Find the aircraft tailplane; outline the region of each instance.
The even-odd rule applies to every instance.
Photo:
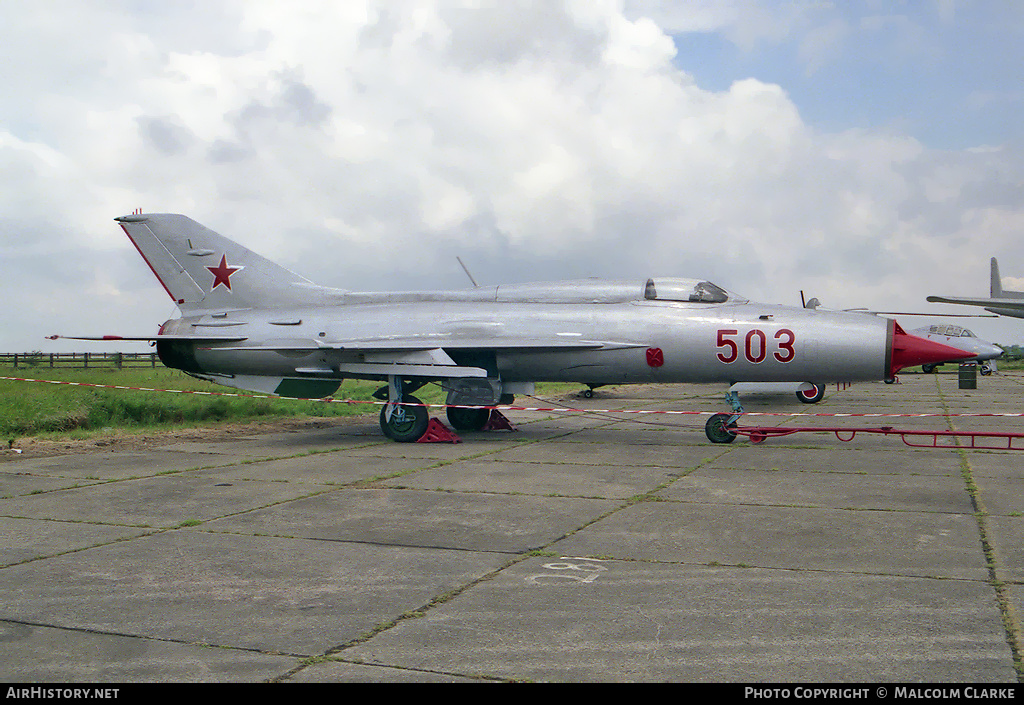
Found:
[[[120,217],[116,219],[167,292],[184,313],[203,310],[285,306],[308,302],[315,291],[325,291],[304,278],[272,262],[183,215],[171,214],[134,214]]]

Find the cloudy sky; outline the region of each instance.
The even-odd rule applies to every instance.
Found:
[[[9,0],[0,5],[0,301],[0,351],[83,349],[83,343],[50,343],[45,334],[150,334],[177,310],[112,218],[136,210],[183,213],[321,284],[355,290],[446,288],[467,286],[459,256],[482,285],[578,277],[701,276],[756,300],[799,305],[801,289],[831,307],[972,312],[924,302],[927,294],[986,295],[989,257],[998,256],[1008,288],[1024,286],[1024,4],[1012,0],[849,0],[505,0],[155,1]],[[981,336],[1003,343],[1024,343],[1024,321],[965,319]],[[906,317],[905,328],[928,322]]]

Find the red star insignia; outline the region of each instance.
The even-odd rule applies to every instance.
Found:
[[[223,254],[219,266],[215,267],[208,266],[207,269],[214,275],[214,279],[211,291],[215,289],[220,285],[224,285],[229,290],[231,290],[231,285],[230,278],[232,274],[245,267],[229,267],[226,261],[226,255]]]

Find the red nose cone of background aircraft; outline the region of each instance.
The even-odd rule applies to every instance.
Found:
[[[975,357],[976,354],[906,333],[899,324],[895,322],[891,351],[890,376],[894,376],[899,371],[905,368],[920,365],[955,361]]]

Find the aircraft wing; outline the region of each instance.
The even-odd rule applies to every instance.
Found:
[[[390,337],[330,342],[291,340],[273,340],[257,345],[205,348],[213,350],[236,351],[277,351],[282,353],[327,350],[342,350],[348,352],[422,351],[443,348],[451,349],[524,350],[617,349],[646,347],[647,344],[588,340],[572,337],[542,338],[500,338],[490,337],[449,339],[445,336],[417,336],[408,338]],[[107,342],[112,341],[189,341],[199,343],[220,343],[241,342],[249,339],[243,336],[192,335],[184,334],[160,334],[149,336],[123,336],[119,335],[79,336],[51,335],[46,338],[54,341],[60,339]]]
[[[316,340],[301,341],[271,340],[262,345],[215,347],[203,347],[204,350],[225,352],[250,351],[277,352],[283,354],[335,350],[358,354],[359,359],[336,363],[333,369],[326,365],[296,368],[300,374],[318,377],[329,377],[335,370],[343,374],[377,377],[389,375],[442,378],[484,378],[489,375],[484,368],[458,364],[446,351],[464,350],[521,351],[617,349],[646,346],[641,344],[589,340],[568,336],[545,338],[461,337],[453,340],[448,336],[428,336],[388,337],[355,340],[324,342]]]
[[[55,335],[47,336],[47,339],[52,340],[64,339],[71,340],[96,341],[137,341],[148,342],[165,340],[205,342],[240,342],[248,339],[243,336],[205,336],[183,335],[166,335],[161,334],[150,336],[129,336],[113,335],[91,336],[73,336]]]
[[[233,346],[224,350],[274,351],[291,352],[326,350],[340,350],[348,352],[373,352],[430,350],[439,348],[465,350],[471,349],[500,350],[527,350],[614,349],[646,347],[646,344],[587,340],[573,337],[543,338],[502,338],[490,337],[450,339],[446,336],[416,336],[404,338],[394,337],[325,342],[315,340],[303,341],[269,341],[263,345]],[[200,338],[195,340],[230,340],[227,338]]]
[[[978,306],[994,309],[1024,310],[1024,299],[992,298],[947,297],[939,296],[929,296],[925,299],[930,302],[936,302]]]
[[[118,336],[55,336],[48,338],[99,341],[187,341],[197,343],[200,350],[212,352],[274,352],[288,354],[335,350],[359,354],[359,360],[337,363],[334,368],[316,363],[309,367],[296,368],[296,372],[306,377],[331,378],[336,373],[377,377],[391,375],[412,377],[485,378],[488,374],[484,368],[457,364],[445,350],[533,351],[558,350],[604,350],[645,347],[645,344],[589,340],[574,336],[523,338],[484,336],[452,337],[448,335],[375,338],[325,342],[313,339],[277,339],[254,345],[219,345],[223,343],[238,343],[249,339],[241,336],[190,335]]]
[[[971,317],[978,317],[997,318],[998,316],[994,314],[957,314],[929,312],[895,311],[864,311],[873,315],[890,316],[894,315],[909,316],[948,318]],[[856,308],[850,311],[856,311]]]
[[[929,312],[897,311],[887,311],[873,310],[861,307],[853,308],[842,309],[843,312],[854,313],[863,313],[878,316],[892,316],[896,315],[903,316],[942,317],[999,317],[994,314],[953,314]],[[803,291],[801,291],[801,298],[803,302],[803,308],[829,310],[823,308],[817,298],[813,298],[808,301],[804,299]],[[939,299],[936,297],[929,297],[927,301],[949,301],[949,299]]]

